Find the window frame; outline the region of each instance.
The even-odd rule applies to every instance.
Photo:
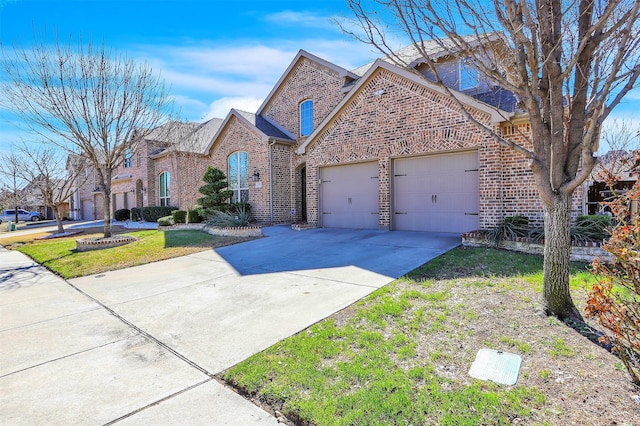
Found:
[[[171,177],[169,171],[164,171],[159,174],[158,186],[159,206],[170,206],[170,187]],[[164,193],[162,192],[164,188]]]
[[[130,168],[132,167],[132,163],[133,153],[131,149],[132,148],[126,148],[124,154],[123,168]]]
[[[227,157],[227,173],[228,189],[234,192],[229,200],[231,203],[248,202],[249,198],[249,154],[245,151],[235,151]],[[237,172],[232,171],[233,167],[237,167]],[[233,164],[232,161],[236,161]]]
[[[313,124],[314,103],[313,99],[306,99],[299,103],[299,116],[300,136],[303,137],[308,136],[313,132],[314,122]]]

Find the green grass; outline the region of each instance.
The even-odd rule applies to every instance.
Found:
[[[207,249],[235,243],[248,240],[244,238],[224,237],[213,236],[201,231],[183,230],[168,231],[146,230],[128,232],[125,234],[137,237],[137,241],[118,247],[82,252],[75,251],[76,239],[81,238],[102,236],[97,234],[83,235],[76,235],[72,237],[37,240],[32,237],[25,237],[2,242],[9,248],[18,250],[54,272],[65,278],[71,278],[139,265],[189,254]]]
[[[479,313],[469,306],[473,301],[459,301],[460,294],[474,289],[479,295],[488,290],[506,293],[524,286],[535,292],[541,280],[542,261],[540,257],[488,249],[459,249],[440,257],[373,293],[345,311],[331,317],[221,373],[220,377],[232,385],[284,414],[297,424],[332,425],[406,425],[428,424],[449,425],[506,425],[516,418],[525,423],[539,423],[538,414],[549,411],[548,395],[536,386],[521,384],[511,388],[468,378],[467,371],[479,346],[472,349],[460,344],[460,340],[474,341],[474,323],[486,321],[488,307]],[[512,350],[531,358],[543,353],[550,358],[575,356],[576,352],[561,338],[549,336],[548,340],[535,345],[527,339],[531,325],[521,318],[509,318],[504,327],[515,330],[511,336],[506,329],[496,331],[483,341],[502,350]],[[523,377],[547,381],[552,374],[549,369],[523,372]],[[572,264],[572,281],[576,284],[584,279],[585,264]],[[544,334],[563,329],[533,314]],[[532,296],[528,294],[521,297],[530,308]],[[456,374],[447,374],[447,368],[453,368]]]

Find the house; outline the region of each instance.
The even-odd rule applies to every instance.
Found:
[[[265,223],[307,222],[312,225],[324,227],[451,232],[463,232],[497,226],[505,216],[527,215],[534,224],[542,224],[542,207],[528,162],[521,154],[504,147],[477,129],[440,87],[430,82],[431,75],[416,49],[409,47],[397,53],[409,67],[396,65],[388,60],[379,60],[351,71],[302,50],[298,52],[257,111],[253,113],[232,109],[224,119],[214,119],[204,123],[167,123],[140,142],[135,151],[127,153],[113,180],[113,209],[152,205],[173,205],[183,209],[192,208],[200,196],[198,192],[206,168],[213,165],[226,173],[234,201],[249,201],[255,220]],[[492,127],[503,136],[524,144],[530,129],[526,115],[518,107],[518,100],[510,93],[481,80],[473,70],[435,43],[428,47],[448,85],[476,119]],[[580,187],[574,196],[573,215],[583,214],[587,206],[582,201],[584,187]]]
[[[257,220],[268,222],[304,221],[323,227],[332,227],[459,232],[495,226],[506,216],[521,214],[529,216],[534,223],[542,221],[542,209],[527,161],[519,154],[503,147],[476,129],[439,87],[418,74],[425,72],[417,54],[411,69],[401,68],[382,59],[352,72],[304,51],[299,51],[255,115],[231,110],[208,148],[212,165],[226,171],[232,189],[248,199]],[[517,100],[510,94],[483,83],[465,68],[463,63],[442,53],[441,67],[450,69],[450,84],[477,119],[495,128],[505,136],[521,141],[530,131],[525,115],[517,109]],[[573,215],[582,213],[581,197],[577,195]]]

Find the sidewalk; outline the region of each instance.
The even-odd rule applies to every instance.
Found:
[[[97,301],[80,291],[17,251],[10,251],[0,247],[0,425],[66,424],[108,424],[115,421],[133,424],[274,425],[278,422],[271,416],[213,379],[211,373],[200,369]]]

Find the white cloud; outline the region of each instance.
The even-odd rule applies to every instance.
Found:
[[[316,28],[333,29],[340,30],[333,21],[332,17],[321,15],[307,11],[300,11],[286,10],[266,15],[263,19],[271,24],[282,25],[286,25],[299,27]]]
[[[263,98],[248,97],[223,97],[211,103],[201,119],[208,120],[212,118],[225,118],[233,107],[238,110],[250,112],[255,112],[259,108],[263,101]]]

